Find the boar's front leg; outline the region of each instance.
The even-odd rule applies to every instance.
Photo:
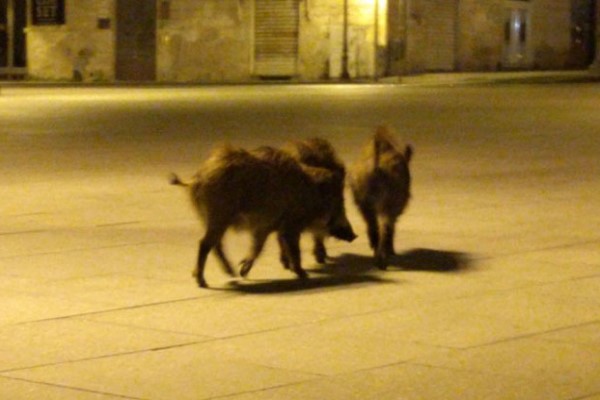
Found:
[[[324,239],[323,235],[317,234],[313,234],[313,254],[317,263],[321,264],[325,264],[328,256],[324,243]],[[280,260],[282,264],[285,269],[291,269],[291,261],[286,249],[286,245],[284,240],[280,234],[277,237],[280,249]]]
[[[303,279],[308,277],[307,273],[302,269],[301,265],[300,242],[300,232],[293,230],[288,230],[281,232],[280,239],[281,237],[280,244],[282,247],[282,251],[285,255],[289,263],[290,268],[295,272],[298,277]]]

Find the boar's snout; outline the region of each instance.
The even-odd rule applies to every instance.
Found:
[[[349,242],[352,242],[358,236],[354,232],[349,222],[346,219],[345,223],[339,224],[341,223],[335,223],[331,225],[329,229],[331,236],[335,237],[335,238]]]
[[[343,228],[332,232],[333,236],[337,238],[348,242],[352,242],[357,236],[353,231],[352,229]]]

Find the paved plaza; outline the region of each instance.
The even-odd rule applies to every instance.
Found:
[[[573,82],[454,84],[444,79],[375,85],[280,85],[134,88],[5,86],[0,96],[0,399],[153,400],[249,399],[346,400],[525,399],[600,400],[600,84]],[[311,255],[309,238],[302,238],[303,263],[311,279],[302,282],[280,266],[276,241],[271,238],[247,280],[225,276],[212,256],[205,272],[210,289],[198,289],[191,275],[202,229],[183,189],[168,185],[169,171],[188,178],[213,145],[225,141],[248,147],[270,144],[278,146],[292,139],[319,135],[330,139],[348,165],[356,159],[367,136],[379,122],[393,126],[414,146],[412,203],[397,224],[396,252],[386,272],[375,269],[362,221],[347,192],[347,213],[359,237],[351,244],[328,239],[329,263],[318,266]],[[249,238],[233,231],[226,237],[225,250],[232,260],[242,260]]]

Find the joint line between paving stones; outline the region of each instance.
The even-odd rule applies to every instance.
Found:
[[[600,239],[593,239],[584,241],[572,242],[559,245],[552,246],[519,251],[511,253],[506,254],[482,256],[480,259],[483,260],[508,258],[516,256],[537,253],[545,252],[551,250],[556,250],[567,249],[580,246],[585,246],[595,244],[600,244]]]
[[[599,324],[600,320],[594,320],[575,325],[565,326],[558,328],[532,333],[515,336],[509,338],[501,339],[494,341],[478,345],[463,347],[453,348],[459,350],[467,350],[487,347],[518,340],[526,339],[534,337],[551,333],[560,332],[560,331],[578,328]]]
[[[8,231],[0,232],[0,236],[11,236],[20,235],[41,233],[48,232],[48,230],[40,229],[36,229],[32,230],[28,230],[12,231]]]
[[[126,247],[130,247],[152,245],[163,243],[159,241],[151,241],[147,242],[125,243],[106,246],[73,248],[70,249],[54,251],[38,252],[24,254],[20,254],[3,257],[0,257],[0,260],[6,260],[22,258],[29,257],[41,256],[67,253],[73,253],[89,251],[103,250],[119,248]],[[41,230],[34,233],[40,232],[38,233],[50,232],[50,231]]]
[[[9,369],[0,371],[0,376],[7,376],[7,374],[15,372],[55,366],[72,364],[105,359],[116,357],[121,357],[133,355],[166,350],[176,348],[184,347],[202,343],[206,341],[195,341],[193,342],[189,342],[176,345],[151,348],[115,353],[92,357],[77,359],[66,360],[58,362],[34,365]]]
[[[124,399],[131,400],[148,400],[148,399],[136,397],[127,396],[114,393],[97,391],[83,388],[45,382],[3,375],[0,372],[0,376],[6,379],[36,384],[51,387],[72,390],[80,392],[87,393],[103,395]]]
[[[206,335],[174,330],[162,329],[140,325],[121,323],[90,318],[84,318],[84,317],[80,320],[98,324],[112,326],[131,329],[132,328],[143,331],[166,333],[170,334],[181,335],[191,337],[196,337],[206,339],[202,342],[209,342],[215,339],[212,337]]]
[[[122,226],[139,224],[142,222],[140,221],[121,221],[123,222],[104,223],[95,225],[95,227],[100,229],[103,228],[108,228]]]
[[[536,282],[529,283],[521,286],[490,290],[484,293],[467,294],[458,296],[457,295],[454,299],[458,300],[471,299],[490,295],[494,296],[495,295],[509,293],[524,290],[528,290],[532,288],[536,288],[552,286],[558,283],[567,282],[573,282],[582,281],[590,279],[596,279],[600,276],[600,272],[597,274],[589,275],[572,277],[572,278],[556,281]]]
[[[207,398],[203,400],[211,400],[224,399],[238,396],[244,394],[253,394],[260,393],[268,391],[287,387],[291,387],[315,381],[319,379],[312,379],[308,380],[286,384],[277,385],[269,387],[248,391],[239,392]]]
[[[193,342],[183,343],[175,345],[165,346],[133,351],[118,353],[108,354],[100,356],[57,362],[17,368],[0,371],[0,376],[5,378],[42,384],[73,389],[72,387],[43,382],[33,381],[22,378],[14,377],[7,374],[41,368],[79,363],[84,362],[93,361],[118,357],[123,357],[151,352],[155,352],[179,348],[206,343],[206,341],[195,341]],[[278,368],[272,366],[259,364],[255,364],[267,369],[278,370],[284,370],[290,372],[296,372],[315,376],[315,378],[293,383],[298,384],[308,382],[327,377],[327,375],[304,371]],[[280,387],[289,386],[287,385],[282,385],[249,392],[247,393],[253,393]],[[241,392],[232,394],[213,398],[224,398],[247,392]],[[82,389],[81,390],[93,393],[108,394],[113,395],[110,393],[105,393]],[[120,396],[119,397],[136,400],[146,400],[137,398]]]
[[[199,296],[197,297],[191,297],[160,302],[143,304],[124,307],[119,307],[77,314],[74,314],[42,319],[27,321],[14,324],[10,324],[5,326],[14,326],[31,324],[44,322],[64,320],[69,319],[115,312],[124,311],[156,306],[193,301],[203,298],[208,298],[214,296]]]

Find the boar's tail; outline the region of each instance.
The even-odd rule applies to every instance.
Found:
[[[190,184],[182,181],[175,173],[171,173],[169,179],[170,184],[175,185],[187,187],[191,185]]]

